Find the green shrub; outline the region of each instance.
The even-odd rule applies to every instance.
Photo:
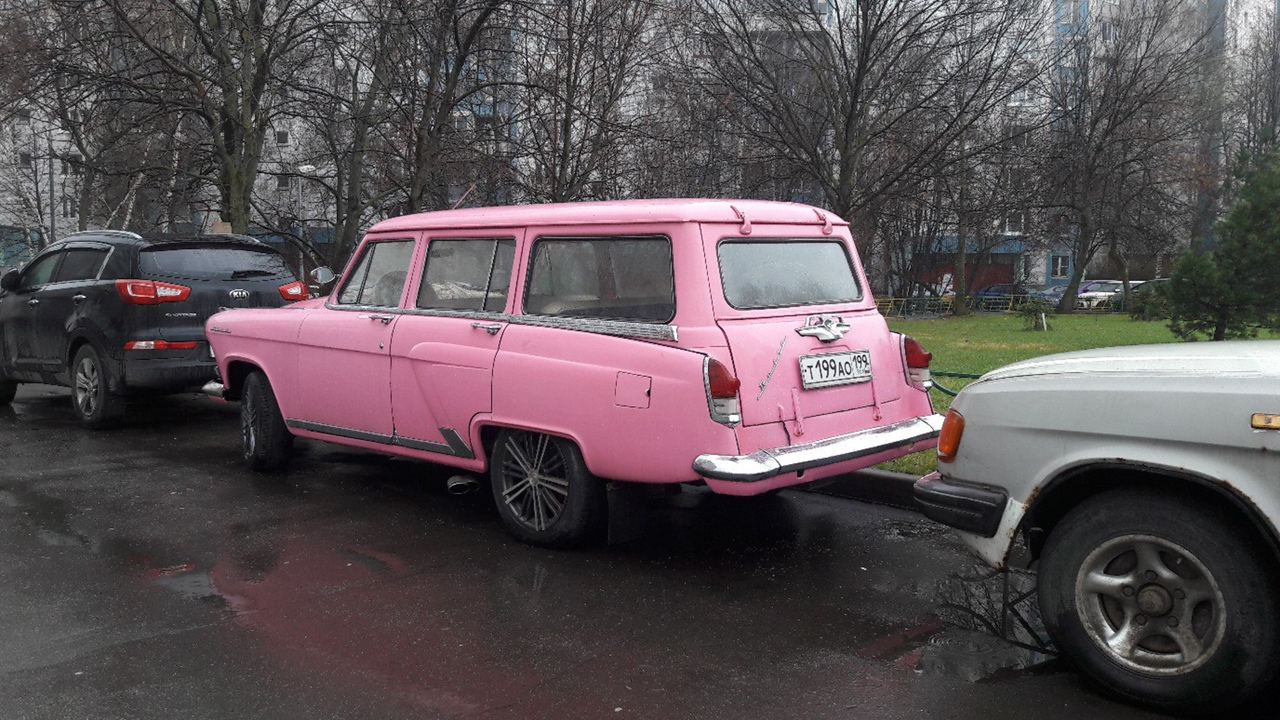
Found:
[[[1047,331],[1052,329],[1049,319],[1055,310],[1055,306],[1047,300],[1031,298],[1022,303],[1018,310],[1018,314],[1022,318],[1025,330]]]

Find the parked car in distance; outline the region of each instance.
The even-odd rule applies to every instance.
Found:
[[[995,370],[960,391],[947,415],[938,447],[939,471],[916,482],[915,497],[926,516],[957,528],[963,541],[981,558],[996,568],[1035,562],[1042,619],[1057,645],[1090,677],[1123,699],[1178,713],[1222,712],[1274,683],[1280,664],[1280,369],[1280,340],[1106,348],[1037,358]]]
[[[371,227],[331,296],[276,310],[232,310],[212,316],[207,327],[223,380],[209,385],[209,394],[240,402],[244,458],[252,469],[275,470],[286,466],[293,436],[323,440],[487,473],[500,516],[522,542],[561,547],[597,538],[606,527],[606,482],[656,485],[701,482],[722,495],[756,495],[853,470],[933,446],[941,423],[928,398],[930,356],[911,338],[890,332],[872,297],[846,223],[828,212],[804,205],[752,201],[668,200],[545,205],[432,212],[388,220]]]
[[[1119,280],[1095,280],[1081,285],[1077,292],[1076,307],[1084,309],[1113,309],[1119,307],[1124,299],[1124,282]],[[1143,285],[1145,281],[1133,279],[1130,283],[1130,291],[1132,292]]]
[[[204,334],[204,322],[218,310],[230,307],[275,307],[308,297],[307,286],[297,279],[276,250],[251,238],[237,235],[144,236],[122,231],[88,231],[70,235],[42,249],[22,270],[11,270],[0,277],[0,405],[12,401],[19,383],[45,383],[72,387],[73,408],[80,422],[92,428],[110,424],[123,414],[125,395],[142,392],[169,392],[198,388],[215,376],[215,364]]]
[[[982,287],[972,294],[972,302],[974,307],[987,310],[1010,310],[1020,301],[1027,297],[1028,291],[1024,283],[997,283]]]

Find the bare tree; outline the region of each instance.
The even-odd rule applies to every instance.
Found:
[[[1204,171],[1198,164],[1198,125],[1206,117],[1198,101],[1207,39],[1203,17],[1180,0],[1137,0],[1120,6],[1112,17],[1078,24],[1079,31],[1067,41],[1052,70],[1050,123],[1044,134],[1040,171],[1049,223],[1047,232],[1060,237],[1070,247],[1075,267],[1058,309],[1070,313],[1086,266],[1104,249],[1128,281],[1124,263],[1127,249],[1137,241],[1168,245],[1188,236],[1194,197]]]

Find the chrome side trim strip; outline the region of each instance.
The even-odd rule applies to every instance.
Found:
[[[395,435],[391,436],[296,419],[287,419],[286,424],[291,427],[335,436],[400,447],[469,459],[474,459],[475,455],[456,431],[451,428],[440,427],[440,431],[445,438],[446,443],[427,441]]]
[[[928,416],[918,417],[883,426],[803,444],[760,450],[747,455],[734,456],[706,454],[697,456],[692,467],[700,476],[710,479],[738,482],[756,482],[800,470],[829,465],[908,446],[918,442],[938,438],[944,416],[935,414]]]
[[[393,444],[391,436],[307,421],[295,419],[286,419],[286,424],[290,427],[342,437],[385,444]]]
[[[465,310],[392,308],[360,305],[341,305],[326,302],[326,307],[331,310],[349,312],[377,312],[381,314],[415,315],[437,317],[446,317],[573,330],[638,339],[678,342],[678,325],[585,318],[520,315],[483,311]]]

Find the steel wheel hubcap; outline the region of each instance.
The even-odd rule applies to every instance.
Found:
[[[75,381],[75,397],[77,405],[83,415],[90,416],[96,411],[100,389],[100,377],[96,365],[91,359],[86,357],[77,366]]]
[[[1190,672],[1208,660],[1218,648],[1225,630],[1225,603],[1220,587],[1207,567],[1183,547],[1166,539],[1147,535],[1130,535],[1109,540],[1089,554],[1080,569],[1075,586],[1076,607],[1082,622],[1092,641],[1113,661],[1129,669],[1149,675],[1168,676]]]
[[[520,433],[508,437],[505,443],[506,456],[501,467],[501,493],[503,501],[514,517],[522,524],[535,531],[544,531],[553,525],[563,512],[569,496],[569,484],[565,460],[556,443],[549,436],[530,433]]]

